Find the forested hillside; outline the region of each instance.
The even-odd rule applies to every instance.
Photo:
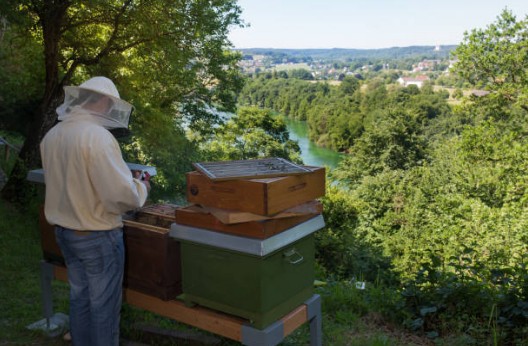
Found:
[[[327,61],[338,60],[345,60],[349,61],[365,59],[370,59],[374,60],[379,59],[392,60],[409,58],[418,56],[422,58],[435,59],[449,58],[450,51],[457,47],[453,46],[442,46],[439,50],[434,46],[412,46],[410,47],[397,47],[377,49],[346,49],[342,48],[326,49],[282,49],[250,48],[238,50],[244,54],[256,54],[269,56],[274,62],[307,62],[317,60]]]
[[[528,340],[528,274],[527,270],[528,238],[528,123],[527,90],[528,52],[526,48],[527,21],[518,21],[507,10],[489,27],[469,33],[455,52],[458,62],[450,72],[471,88],[487,90],[488,94],[477,97],[469,94],[459,105],[448,105],[446,91],[435,92],[432,85],[402,87],[387,72],[361,81],[350,75],[338,86],[289,78],[283,75],[263,74],[252,78],[242,91],[239,102],[269,108],[291,117],[307,121],[312,141],[349,154],[331,174],[340,187],[330,187],[325,203],[327,227],[319,236],[318,258],[325,274],[345,281],[366,281],[372,287],[391,287],[396,295],[385,293],[390,307],[377,309],[388,317],[405,320],[407,326],[432,338],[460,335],[456,342],[472,344],[526,344]],[[355,291],[367,299],[374,293]]]
[[[279,73],[275,79],[268,74],[260,75],[247,82],[239,98],[239,103],[269,108],[295,119],[307,121],[311,140],[322,146],[347,153],[364,131],[391,112],[397,112],[399,108],[409,114],[423,127],[423,131],[432,131],[435,123],[450,118],[451,110],[447,103],[448,93],[444,91],[434,92],[432,86],[425,87],[420,90],[415,86],[404,88],[398,85],[389,73],[362,82],[353,76],[347,76],[338,86],[282,77]]]

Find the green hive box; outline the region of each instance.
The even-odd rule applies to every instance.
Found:
[[[321,215],[265,240],[247,238],[175,224],[171,228],[171,235],[180,241],[181,249],[183,297],[189,303],[194,303],[248,319],[255,328],[262,329],[283,317],[312,296],[313,292],[315,247],[313,232],[325,226]]]

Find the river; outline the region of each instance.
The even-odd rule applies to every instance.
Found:
[[[317,146],[308,139],[308,126],[305,122],[291,119],[286,117],[282,117],[286,123],[290,135],[290,139],[298,142],[301,150],[301,157],[305,165],[314,166],[327,166],[330,168],[336,168],[343,155],[335,151],[320,147]]]

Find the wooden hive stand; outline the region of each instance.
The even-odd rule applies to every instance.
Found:
[[[188,325],[237,341],[244,345],[253,346],[274,346],[280,343],[287,336],[305,323],[309,321],[310,333],[310,346],[322,346],[322,330],[321,299],[319,295],[315,294],[301,305],[279,320],[262,330],[252,327],[248,320],[199,306],[191,307],[186,306],[184,302],[176,300],[165,301],[155,297],[133,290],[125,288],[123,294],[123,301],[130,305],[143,309]],[[44,319],[49,320],[53,315],[52,279],[56,279],[67,282],[67,270],[63,267],[44,260],[41,263],[41,283]]]

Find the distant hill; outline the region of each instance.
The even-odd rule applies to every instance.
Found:
[[[272,57],[274,60],[278,58],[291,59],[301,61],[324,60],[337,60],[348,61],[366,59],[400,59],[420,57],[431,59],[444,59],[449,58],[450,52],[456,48],[456,45],[440,46],[438,50],[433,46],[420,46],[398,47],[375,49],[349,49],[343,48],[321,49],[285,49],[263,48],[234,49],[241,52],[244,55],[263,55]]]

